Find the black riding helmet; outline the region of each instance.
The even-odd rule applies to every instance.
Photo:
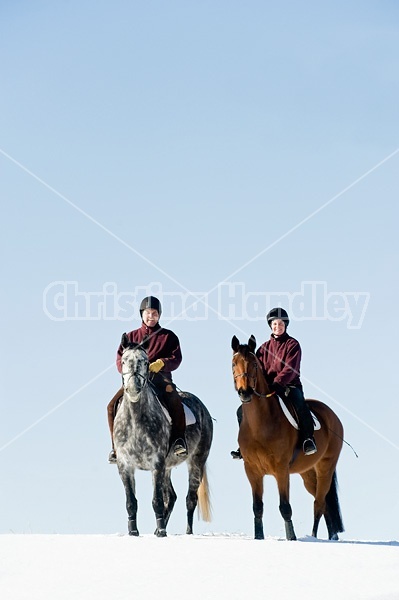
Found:
[[[143,299],[140,305],[140,315],[142,319],[142,314],[145,309],[154,309],[158,311],[160,317],[161,316],[162,310],[162,309],[160,301],[155,297],[153,296],[148,296]]]
[[[268,322],[270,328],[271,328],[271,324],[274,319],[280,319],[284,322],[286,329],[288,326],[289,322],[289,318],[287,313],[283,308],[279,307],[270,310],[266,317],[267,322]]]

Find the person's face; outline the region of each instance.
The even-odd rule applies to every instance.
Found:
[[[285,324],[283,320],[279,319],[274,319],[271,324],[272,333],[275,335],[282,335],[285,331]]]
[[[159,319],[159,314],[157,310],[155,309],[148,308],[143,311],[142,315],[142,319],[145,324],[149,327],[153,327],[158,323]]]

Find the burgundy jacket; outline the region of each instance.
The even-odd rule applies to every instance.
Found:
[[[141,343],[145,337],[148,337],[148,345],[146,349],[150,363],[158,359],[162,359],[165,365],[160,372],[172,379],[171,372],[177,369],[181,363],[182,357],[179,340],[177,336],[170,330],[162,328],[158,323],[153,329],[142,323],[141,327],[127,334],[129,342]],[[118,371],[121,372],[121,358],[123,351],[121,344],[117,352],[116,363]]]
[[[286,332],[280,336],[271,335],[270,339],[260,346],[257,351],[256,355],[262,366],[268,384],[277,383],[285,387],[289,385],[292,386],[301,386],[300,375],[301,349],[299,342],[290,336]]]

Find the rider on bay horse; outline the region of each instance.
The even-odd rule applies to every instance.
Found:
[[[140,313],[142,320],[141,327],[127,334],[129,342],[140,343],[146,340],[146,349],[149,361],[150,381],[154,384],[158,396],[169,412],[172,421],[170,439],[174,454],[179,455],[187,455],[187,447],[185,439],[185,415],[181,399],[172,380],[171,372],[177,369],[181,363],[182,357],[179,339],[172,331],[161,327],[159,321],[162,311],[161,303],[156,297],[148,296],[142,300],[140,307]],[[113,440],[113,428],[116,408],[123,394],[123,386],[111,400],[107,407],[109,428],[111,433],[112,447],[108,460],[111,464],[116,462],[116,455]],[[123,349],[120,344],[117,353],[116,363],[118,371],[122,372],[121,361]]]
[[[300,379],[301,348],[299,342],[287,334],[289,319],[287,312],[281,307],[271,309],[266,318],[272,331],[270,339],[261,345],[255,353],[262,366],[266,380],[271,390],[275,392],[286,403],[291,403],[297,415],[304,454],[309,455],[316,453],[317,449],[313,436],[314,430],[314,423],[308,406],[305,400]],[[241,458],[241,453],[240,449],[230,452],[233,458]],[[237,415],[240,423],[242,407],[240,407]]]

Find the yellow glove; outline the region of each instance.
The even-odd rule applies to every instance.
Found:
[[[152,372],[157,373],[163,368],[165,363],[164,362],[162,359],[157,359],[157,360],[149,364],[149,371]]]

